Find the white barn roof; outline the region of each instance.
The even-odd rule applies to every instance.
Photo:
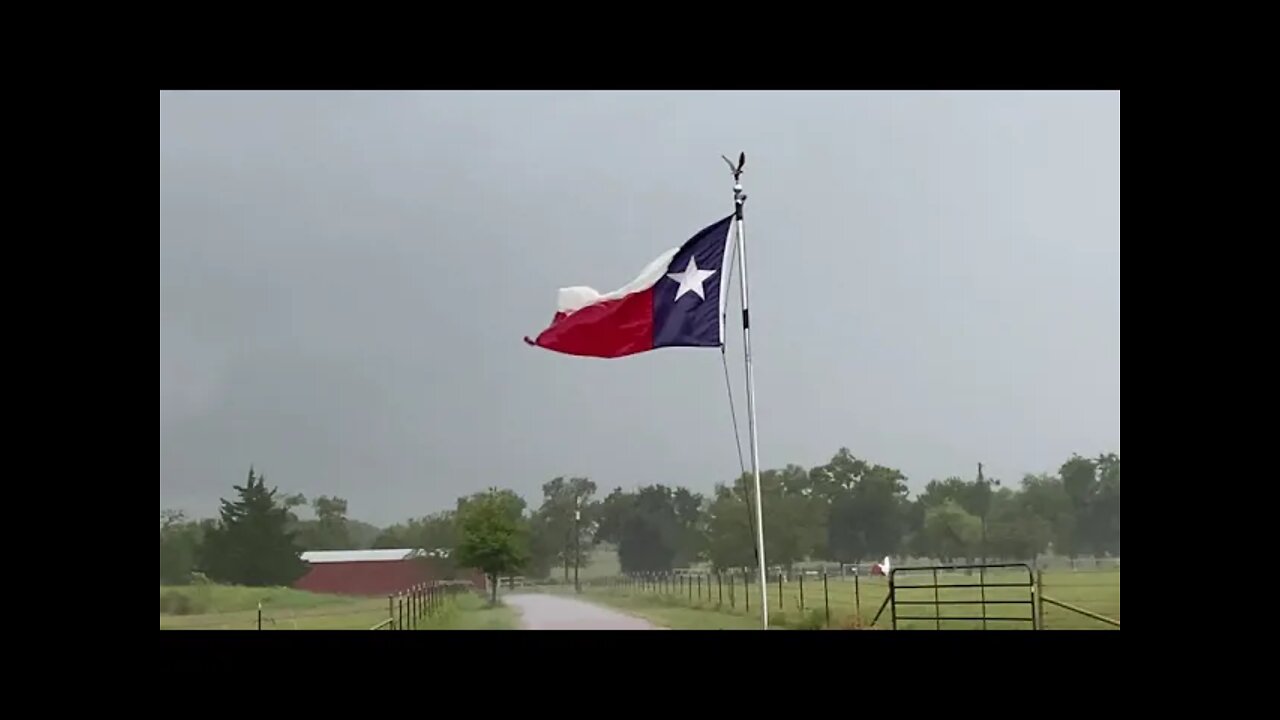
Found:
[[[411,549],[379,549],[375,550],[329,551],[310,551],[302,553],[300,557],[305,562],[314,564],[325,563],[370,562],[379,562],[398,561],[422,555],[421,550]]]

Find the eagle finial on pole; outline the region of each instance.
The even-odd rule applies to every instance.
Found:
[[[735,183],[738,181],[742,173],[745,162],[745,152],[740,152],[738,162],[736,166],[728,157],[722,155],[722,159],[724,159],[734,176]]]

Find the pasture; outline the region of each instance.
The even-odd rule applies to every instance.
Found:
[[[161,587],[160,630],[257,630],[259,622],[258,603],[262,604],[261,630],[369,630],[391,617],[387,598],[365,598],[317,594],[285,588],[262,588],[205,584],[201,585]],[[455,596],[446,597],[434,612],[419,619],[416,628],[421,630],[496,629],[514,628],[517,624],[515,613],[501,605],[492,608],[476,593],[462,593]]]
[[[262,603],[262,630],[314,630],[369,629],[388,617],[387,600],[315,594],[286,588],[258,588],[205,584],[200,585],[160,587],[160,630],[256,630],[258,626],[258,603]]]
[[[1003,585],[1026,585],[1028,573],[1003,569],[986,572],[982,588],[977,573],[939,572],[935,589],[932,573],[898,573],[898,629],[982,629],[985,625],[989,629],[1030,629],[1032,593],[1028,587],[999,587]],[[742,576],[705,576],[647,582],[623,581],[616,579],[594,579],[583,588],[589,598],[673,628],[697,629],[758,627],[760,593],[758,582],[744,585]],[[802,581],[770,582],[767,587],[771,626],[808,629],[869,627],[889,594],[886,577],[828,577],[825,587],[821,576],[809,576]],[[1120,571],[1116,570],[1051,570],[1042,572],[1043,595],[1115,619],[1120,620]],[[1115,629],[1104,623],[1046,602],[1043,606],[1045,629]],[[886,629],[892,628],[892,608],[885,607],[874,627]]]

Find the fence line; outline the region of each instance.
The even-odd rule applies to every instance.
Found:
[[[387,596],[388,619],[370,629],[405,630],[418,629],[421,624],[428,619],[435,616],[456,596],[464,592],[474,591],[475,585],[469,581],[440,581],[416,585],[401,593]]]
[[[1046,602],[1113,626],[1119,628],[1120,626],[1120,621],[1116,620],[1064,602],[1059,601],[1047,596],[1042,593],[1040,596],[1041,603]]]
[[[781,570],[770,575],[768,590],[772,622],[782,626],[813,629],[837,627],[887,627],[885,610],[889,600],[888,579],[878,575],[798,574],[789,582]],[[715,572],[685,570],[678,572],[636,573],[609,578],[598,578],[583,583],[590,591],[656,597],[662,602],[735,615],[753,615],[751,595],[759,596],[759,589],[752,586],[753,574],[750,570]],[[1044,618],[1045,601],[1055,608],[1071,605],[1068,611],[1083,610],[1079,615],[1119,628],[1119,571],[1106,569],[1072,572],[1064,567],[1046,579],[1042,570],[1036,575],[1035,627],[1087,629],[1098,625],[1079,626],[1066,612],[1056,611],[1046,626]],[[977,569],[939,572],[939,592],[952,595],[951,604],[982,604],[985,620],[1004,620],[1000,613],[986,616],[987,604],[994,608],[1009,601],[998,577],[1001,569]],[[1115,577],[1115,583],[1089,582],[1100,577]],[[1046,587],[1055,597],[1043,597]],[[981,584],[974,584],[979,574],[984,575]],[[948,616],[940,613],[939,619],[946,621]]]
[[[182,630],[219,629],[259,629],[269,629],[268,626],[278,626],[286,623],[347,616],[367,615],[377,612],[382,605],[380,599],[349,605],[343,605],[335,609],[280,608],[275,611],[260,609],[255,613],[254,609],[240,610],[221,613],[200,613],[189,615],[162,615],[162,618],[168,618],[171,624],[166,629]],[[211,615],[215,616],[199,622],[183,622],[184,617],[198,617],[202,615]]]

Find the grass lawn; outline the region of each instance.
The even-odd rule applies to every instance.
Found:
[[[1120,609],[1120,571],[1078,571],[1044,571],[1044,595],[1120,621]],[[1044,607],[1044,616],[1048,629],[1117,629],[1065,609],[1058,608],[1046,603]]]
[[[160,587],[161,602],[160,629],[256,629],[258,620],[257,603],[262,602],[263,630],[302,629],[368,629],[387,618],[387,600],[315,594],[286,588],[253,588],[211,584],[207,585]]]
[[[678,599],[649,595],[628,595],[584,588],[583,599],[619,610],[627,614],[641,618],[661,627],[684,630],[755,629],[761,627],[758,618],[743,615],[717,612],[712,608],[691,607]]]
[[[217,585],[161,587],[160,628],[180,630],[256,630],[258,625],[257,603],[263,602],[263,630],[369,630],[389,618],[386,598],[358,598],[310,593],[286,588],[253,588]],[[471,593],[463,593],[445,601],[443,607],[431,616],[419,618],[417,629],[477,630],[514,628],[518,625],[515,612],[501,605],[491,608],[485,599]]]
[[[516,612],[500,603],[492,608],[487,600],[474,593],[465,593],[456,596],[445,603],[444,608],[433,616],[421,620],[418,629],[423,630],[499,630],[514,629],[519,626]]]
[[[758,628],[759,589],[757,583],[744,588],[740,576],[733,581],[687,584],[644,589],[610,586],[603,580],[583,589],[590,599],[675,629]],[[985,589],[960,586],[978,583],[978,576],[959,573],[939,573],[937,600],[967,601],[967,605],[934,605],[934,589],[911,589],[909,585],[932,584],[932,574],[898,573],[899,629],[935,629],[939,615],[942,629],[982,629],[982,620],[946,620],[959,617],[980,617],[983,612],[982,598],[985,593],[989,629],[1030,629],[1030,622],[993,621],[989,618],[1030,618],[1031,607],[1020,602],[1031,599],[1026,587],[989,587],[991,583],[1025,583],[1026,573],[1001,570],[987,573]],[[829,578],[825,591],[821,578],[782,584],[770,583],[768,590],[771,626],[815,629],[826,626],[829,607],[831,627],[869,626],[888,594],[887,580],[878,578],[843,579]],[[1061,571],[1044,572],[1044,595],[1119,620],[1120,580],[1119,571]],[[1104,623],[1045,603],[1045,620],[1047,629],[1113,629]],[[891,608],[886,608],[875,627],[892,628]]]

